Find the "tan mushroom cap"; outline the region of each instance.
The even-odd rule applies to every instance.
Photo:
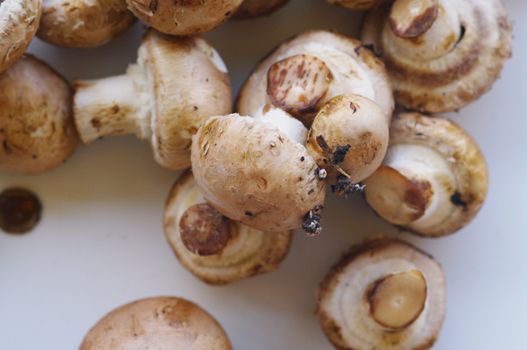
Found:
[[[94,325],[85,337],[79,350],[93,350],[110,349],[114,350],[147,349],[182,349],[205,350],[232,350],[232,346],[225,332],[219,323],[208,313],[196,304],[181,298],[173,297],[156,297],[141,300],[124,305],[112,311]]]
[[[371,51],[363,47],[361,42],[345,36],[325,31],[312,31],[300,35],[282,44],[260,63],[242,88],[238,97],[237,110],[242,115],[256,115],[264,105],[274,105],[292,114],[309,126],[319,109],[335,96],[351,94],[364,96],[376,102],[385,114],[387,120],[390,120],[393,108],[393,96],[384,65]]]
[[[415,247],[402,241],[390,239],[378,239],[352,248],[331,270],[321,285],[317,314],[323,331],[334,346],[339,349],[423,350],[431,348],[440,332],[445,315],[446,301],[445,277],[441,267],[431,256]]]
[[[305,147],[289,138],[275,126],[252,118],[235,115],[220,117],[213,117],[203,124],[193,139],[191,156],[193,174],[206,199],[218,210],[230,219],[241,222],[255,229],[272,232],[282,232],[300,228],[306,222],[306,218],[321,209],[325,195],[325,183],[318,176],[318,167],[315,161],[308,153]]]
[[[100,46],[106,43],[125,30],[134,22],[134,17],[132,13],[128,11],[125,0],[94,0],[90,1],[80,0],[44,0],[42,17],[39,29],[37,35],[43,40],[59,46],[71,48],[90,48]]]
[[[245,19],[252,18],[260,16],[267,15],[277,10],[290,1],[288,0],[244,0],[241,6],[239,7],[234,16],[235,19]]]
[[[397,116],[392,123],[388,153],[383,165],[370,177],[366,180],[366,200],[379,215],[390,222],[404,227],[417,234],[432,237],[442,236],[454,233],[470,222],[475,216],[483,204],[488,190],[488,174],[485,159],[474,140],[458,125],[447,119],[427,117],[416,113],[408,113]]]
[[[457,110],[476,100],[488,90],[499,76],[506,60],[511,56],[512,29],[505,9],[500,0],[397,0],[390,9],[388,3],[371,12],[364,22],[362,39],[367,44],[371,44],[381,53],[392,82],[396,102],[405,107],[424,112],[433,113]]]
[[[186,0],[182,1],[166,0],[126,0],[129,9],[140,19],[153,28],[163,33],[173,35],[190,35],[209,31],[218,26],[230,18],[244,0]]]
[[[71,89],[67,82],[49,66],[32,56],[25,56],[9,69],[0,75],[0,171],[16,173],[35,173],[47,171],[60,165],[73,153],[78,143],[78,137],[75,130],[71,110]]]
[[[315,118],[309,133],[307,148],[310,153],[315,159],[320,167],[330,170],[334,169],[354,183],[358,183],[373,173],[381,164],[385,156],[389,141],[388,126],[385,116],[377,104],[367,98],[356,95],[336,96],[320,110]]]
[[[165,235],[179,261],[194,275],[209,284],[220,285],[276,270],[287,255],[292,241],[292,233],[287,231],[274,233],[259,231],[242,224],[226,218],[206,202],[190,171],[186,171],[174,185],[168,197],[165,209],[164,223]],[[189,233],[194,237],[186,237]]]
[[[34,36],[38,28],[42,11],[42,0],[2,0],[0,3],[0,73],[4,71],[17,61],[23,55]]]
[[[349,8],[355,10],[367,10],[375,7],[387,0],[327,0],[329,3]]]

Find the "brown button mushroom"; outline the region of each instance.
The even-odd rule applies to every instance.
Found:
[[[454,233],[472,220],[482,206],[488,190],[488,174],[485,160],[474,140],[460,127],[447,119],[427,117],[416,113],[402,114],[395,118],[391,127],[390,144],[384,164],[365,182],[366,186],[365,194],[367,202],[381,217],[394,224],[402,226],[420,235],[435,237]]]
[[[114,350],[149,349],[181,349],[204,350],[232,350],[232,346],[223,328],[211,315],[197,305],[184,299],[175,297],[158,297],[145,299],[130,303],[113,310],[94,325],[85,337],[79,350],[95,350],[110,349]]]
[[[244,0],[185,0],[181,1],[167,0],[126,0],[129,8],[136,16],[147,24],[160,32],[172,35],[190,35],[209,31],[218,26],[230,18]]]
[[[31,56],[25,56],[9,69],[0,75],[0,171],[16,173],[36,173],[46,171],[56,167],[63,163],[74,151],[78,142],[78,137],[75,131],[71,110],[71,90],[69,85],[57,72],[41,61]]]
[[[457,110],[474,101],[487,91],[498,77],[505,62],[511,55],[512,30],[507,14],[500,0],[477,1],[467,0],[396,0],[392,6],[390,1],[370,13],[365,21],[363,29],[363,41],[381,52],[393,84],[396,102],[408,108],[431,113]]]
[[[4,71],[17,61],[23,55],[37,31],[42,11],[42,0],[0,0],[0,73]]]
[[[303,144],[304,140],[295,140],[294,135],[305,135],[305,129],[301,123],[291,117],[280,116],[275,119],[266,120],[235,115],[211,118],[203,124],[194,137],[192,145],[192,167],[194,176],[205,197],[216,209],[229,218],[261,231],[276,232],[288,231],[302,227],[308,232],[314,234],[320,233],[320,215],[325,195],[325,184],[315,161],[309,154]],[[294,128],[301,129],[296,131],[288,130]]]
[[[129,134],[135,134],[138,138],[150,141],[156,161],[161,165],[170,169],[182,169],[190,166],[190,148],[192,136],[204,120],[213,115],[226,114],[231,111],[231,89],[226,67],[217,52],[202,39],[197,37],[187,38],[172,38],[150,31],[146,36],[139,50],[138,63],[129,67],[126,75],[91,81],[77,81],[74,102],[74,118],[83,143],[89,143],[103,136]]]
[[[290,0],[244,0],[242,4],[235,13],[234,18],[241,19],[252,18],[269,14],[277,10],[286,4]]]
[[[238,222],[228,219],[207,203],[189,170],[176,182],[169,195],[165,209],[164,226],[166,237],[180,262],[192,273],[206,283],[218,285],[229,283],[256,275],[276,270],[289,251],[293,233],[287,231],[272,233],[255,230]]]
[[[446,301],[445,277],[441,267],[432,257],[407,243],[398,240],[386,239],[379,239],[354,247],[334,266],[321,285],[317,314],[323,331],[334,346],[339,349],[352,349],[419,350],[431,348],[440,332],[445,315]]]
[[[127,9],[126,0],[94,0],[90,1],[78,0],[44,0],[42,17],[39,30],[37,34],[40,38],[46,41],[60,46],[72,48],[90,48],[99,46],[108,42],[129,27],[133,22],[135,17]]]

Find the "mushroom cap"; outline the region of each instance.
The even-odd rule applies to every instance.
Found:
[[[0,2],[0,73],[8,68],[18,60],[25,52],[36,32],[38,28],[42,11],[42,0],[4,0]]]
[[[134,17],[132,13],[128,11],[125,0],[94,0],[90,1],[80,0],[44,0],[42,17],[37,35],[43,40],[59,46],[71,48],[91,48],[103,45],[128,28],[134,21]]]
[[[283,43],[260,63],[242,88],[238,97],[237,109],[240,114],[247,115],[254,115],[264,105],[277,103],[278,92],[287,98],[287,103],[294,105],[302,105],[301,101],[315,97],[310,105],[304,106],[307,115],[294,115],[309,125],[317,111],[332,98],[339,95],[354,94],[364,96],[376,102],[386,115],[386,119],[390,120],[393,109],[393,100],[392,91],[382,62],[369,50],[363,47],[361,42],[345,36],[325,31],[310,31],[293,38]],[[318,72],[324,72],[325,77],[322,81]],[[295,81],[307,80],[294,86]],[[276,79],[268,80],[269,76],[276,76]],[[302,94],[302,86],[308,86],[309,90],[305,88]],[[284,108],[283,104],[276,107]],[[288,77],[285,81],[282,77]]]
[[[371,12],[364,22],[362,39],[367,44],[371,44],[381,53],[392,82],[396,102],[405,107],[423,112],[434,113],[457,110],[477,99],[487,91],[498,77],[506,60],[511,56],[512,29],[506,12],[500,0],[476,1],[470,0],[441,1],[437,21],[427,33],[413,38],[399,38],[392,30],[393,23],[388,20],[387,4]]]
[[[229,238],[217,253],[205,256],[191,252],[186,246],[182,236],[182,219],[188,209],[206,202],[190,171],[186,171],[174,185],[170,193],[166,204],[164,222],[165,235],[179,261],[194,275],[207,283],[217,285],[229,283],[256,275],[276,270],[287,255],[292,241],[292,232],[284,232],[270,233],[256,230],[240,223],[227,219],[227,225],[229,232]],[[204,223],[198,221],[195,226],[199,226]]]
[[[329,3],[337,5],[355,10],[367,10],[373,8],[378,5],[385,1],[386,0],[327,0]]]
[[[311,155],[315,158],[319,166],[329,170],[338,167],[342,169],[353,183],[358,183],[373,173],[381,164],[385,156],[389,141],[388,126],[385,116],[377,104],[367,98],[356,95],[340,95],[329,101],[320,111],[315,118],[309,133],[308,142],[306,146]]]
[[[74,151],[78,143],[78,137],[73,124],[71,105],[72,93],[69,85],[61,76],[45,63],[32,56],[25,56],[9,69],[0,75],[0,142],[2,151],[0,153],[0,171],[4,171],[16,173],[36,173],[49,170],[63,163]]]
[[[152,116],[151,124],[153,129],[152,142],[155,158],[158,163],[170,169],[182,169],[190,166],[190,148],[193,136],[203,121],[214,115],[224,115],[230,113],[232,108],[232,94],[227,69],[218,53],[203,39],[198,37],[182,38],[174,38],[159,34],[153,31],[149,31],[144,40],[139,52],[140,65],[146,68],[149,82],[152,86],[153,97]]]
[[[406,228],[417,234],[432,237],[442,236],[454,233],[473,219],[483,204],[488,190],[488,173],[485,159],[475,141],[459,126],[448,119],[427,117],[416,113],[404,113],[394,118],[390,133],[390,144],[385,162],[366,182],[365,196],[368,203],[379,215],[388,221]]]
[[[255,229],[272,232],[281,232],[300,228],[306,216],[313,210],[323,205],[325,194],[325,183],[317,177],[318,167],[315,161],[308,153],[304,146],[290,139],[275,126],[249,117],[244,117],[235,114],[227,116],[210,118],[201,127],[193,139],[191,156],[193,174],[206,199],[219,211],[230,219],[241,222]]]
[[[244,0],[187,0],[183,1],[165,0],[126,0],[129,9],[140,19],[153,28],[163,33],[173,35],[190,35],[209,31],[226,21],[237,9]]]
[[[94,325],[85,337],[79,350],[87,350],[110,349],[116,350],[135,349],[182,349],[205,350],[231,350],[232,346],[225,332],[219,323],[208,313],[196,304],[181,298],[173,297],[157,297],[140,300],[130,303],[113,310]]]
[[[352,248],[331,270],[321,285],[317,314],[324,333],[337,349],[369,349],[408,350],[429,349],[434,343],[439,333],[445,316],[446,300],[445,276],[440,265],[428,254],[405,242],[391,239],[378,239]],[[399,329],[394,329],[383,326],[376,321],[371,313],[371,298],[372,288],[387,277],[407,272],[414,273],[416,270],[426,281],[427,289],[425,305],[417,318],[406,327]],[[407,289],[414,286],[402,284],[402,294],[413,295]],[[398,300],[399,304],[405,300]],[[415,310],[402,310],[412,312]]]
[[[238,9],[234,15],[234,19],[247,19],[267,15],[277,10],[290,1],[288,0],[244,0],[242,4]]]

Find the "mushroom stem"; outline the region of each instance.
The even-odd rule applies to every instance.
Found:
[[[75,120],[80,137],[84,143],[89,143],[104,136],[134,134],[141,139],[149,138],[151,134],[151,115],[149,105],[148,91],[144,82],[148,81],[144,69],[136,65],[131,65],[128,70],[127,74],[98,80],[77,81],[74,108]]]

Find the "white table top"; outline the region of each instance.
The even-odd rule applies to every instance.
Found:
[[[331,198],[324,217],[325,233],[316,240],[297,234],[291,253],[278,272],[222,287],[208,287],[192,276],[179,264],[165,240],[161,226],[164,200],[177,174],[161,169],[153,160],[148,146],[131,137],[109,138],[81,148],[63,167],[44,175],[25,177],[0,175],[0,189],[16,185],[34,190],[44,202],[43,218],[36,230],[25,236],[12,236],[0,233],[0,349],[76,349],[88,329],[106,312],[123,303],[147,296],[176,295],[188,298],[203,306],[219,319],[229,334],[236,349],[266,350],[271,349],[332,349],[320,329],[314,313],[318,283],[347,247],[367,237],[398,234],[396,229],[378,219],[359,196],[350,201]],[[475,221],[457,235],[439,240],[403,236],[434,255],[444,266],[448,281],[447,318],[435,349],[526,349],[525,331],[527,323],[527,217],[525,200],[527,196],[527,38],[527,2],[520,0],[504,0],[513,20],[515,34],[514,55],[491,92],[472,105],[451,117],[464,126],[478,141],[487,158],[490,170],[491,188],[486,204]],[[325,4],[323,0],[294,0],[286,9],[269,18],[245,22],[232,22],[207,35],[223,56],[231,71],[234,87],[238,88],[256,62],[283,39],[307,29],[336,28],[345,33],[356,34],[360,17],[342,9]],[[68,78],[94,78],[123,72],[134,59],[143,28],[139,24],[109,45],[92,51],[59,49],[36,40],[29,50],[47,61]]]

